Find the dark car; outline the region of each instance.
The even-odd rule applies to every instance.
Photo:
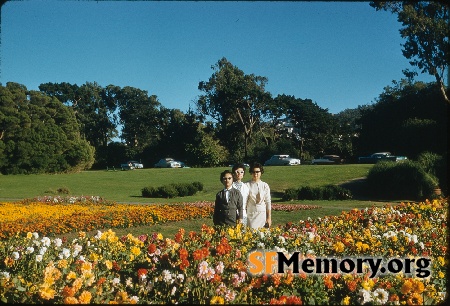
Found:
[[[312,165],[325,165],[340,164],[344,161],[337,155],[325,155],[320,158],[313,159],[311,162]]]

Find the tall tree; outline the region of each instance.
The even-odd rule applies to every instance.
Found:
[[[207,82],[200,82],[198,88],[206,94],[201,95],[197,102],[197,106],[199,111],[202,115],[211,117],[217,124],[217,130],[220,138],[225,146],[233,152],[244,150],[244,158],[247,158],[249,145],[256,127],[267,110],[266,104],[270,104],[271,97],[270,93],[265,91],[265,86],[268,78],[252,74],[247,75],[237,67],[232,65],[226,58],[221,58],[212,68],[214,72]]]
[[[64,105],[54,97],[49,97],[38,91],[28,91],[23,85],[8,82],[6,87],[0,86],[0,126],[1,130],[0,149],[0,172],[7,174],[26,173],[62,172],[83,170],[91,167],[94,160],[94,148],[85,140],[80,137],[79,128],[75,115],[72,109]]]
[[[406,39],[402,52],[405,57],[411,60],[410,64],[419,68],[424,73],[428,73],[435,77],[441,93],[447,103],[450,103],[444,82],[444,75],[448,70],[450,58],[448,53],[449,49],[449,6],[443,2],[439,1],[382,1],[380,2],[372,2],[369,4],[377,10],[384,10],[397,14],[398,20],[404,26],[400,30],[401,37]],[[405,70],[404,72],[407,77],[411,77],[411,72]]]

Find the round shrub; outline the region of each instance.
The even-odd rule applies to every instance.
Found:
[[[158,196],[158,192],[156,188],[152,187],[144,187],[141,191],[142,197],[156,197]]]
[[[297,200],[298,198],[298,193],[299,193],[298,189],[293,188],[289,188],[287,189],[286,189],[282,197],[282,200],[286,201]]]
[[[388,199],[419,200],[431,197],[434,189],[437,185],[437,180],[423,169],[418,163],[408,160],[400,163],[390,162],[380,162],[374,165],[367,175],[367,183],[369,192],[376,196]]]
[[[204,186],[203,183],[196,181],[191,183],[194,187],[195,187],[197,191],[203,191]]]
[[[301,200],[314,200],[314,195],[313,188],[309,186],[303,186],[305,187],[301,187],[298,192],[298,199]]]
[[[177,196],[178,194],[178,192],[176,188],[172,185],[166,185],[158,187],[158,191],[157,192],[159,197],[166,198],[173,198]]]
[[[177,195],[175,196],[183,197],[189,195],[188,184],[180,183],[177,184],[171,184],[171,186],[173,186],[177,192]]]

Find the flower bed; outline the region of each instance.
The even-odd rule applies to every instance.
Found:
[[[165,303],[187,303],[314,304],[328,305],[333,304],[435,304],[443,301],[446,291],[447,215],[448,203],[446,199],[432,202],[411,203],[345,212],[340,215],[286,224],[282,227],[268,229],[243,231],[241,227],[231,228],[213,228],[204,225],[198,232],[187,233],[182,229],[170,239],[157,233],[118,237],[110,230],[90,236],[81,231],[73,241],[64,241],[58,238],[50,238],[36,233],[18,234],[0,241],[0,299],[6,303]],[[292,273],[256,275],[249,273],[248,254],[255,249],[276,250],[282,252],[298,251],[308,258],[321,257],[357,257],[386,256],[392,258],[409,258],[426,257],[431,259],[431,276],[421,278],[406,274],[387,274],[370,278],[368,274],[318,274]]]
[[[6,238],[17,233],[35,232],[47,235],[54,234],[62,234],[77,231],[90,231],[102,228],[124,228],[141,225],[151,225],[174,221],[189,220],[189,219],[210,217],[213,212],[214,202],[203,202],[168,204],[137,204],[119,204],[96,197],[72,197],[48,196],[32,199],[28,199],[14,203],[0,203],[0,213],[2,217],[0,224],[0,239]],[[273,204],[273,210],[288,211],[319,208],[318,206],[302,205]]]

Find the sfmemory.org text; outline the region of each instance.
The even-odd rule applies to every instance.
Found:
[[[252,274],[262,274],[283,273],[289,269],[292,273],[321,274],[335,273],[348,274],[365,274],[370,272],[370,279],[383,274],[394,274],[401,273],[414,276],[420,278],[425,278],[431,275],[431,259],[425,257],[413,258],[376,258],[372,257],[358,258],[336,258],[320,257],[312,258],[303,256],[300,252],[295,252],[288,254],[282,252],[257,250],[250,253],[248,257],[249,267],[248,271]]]

